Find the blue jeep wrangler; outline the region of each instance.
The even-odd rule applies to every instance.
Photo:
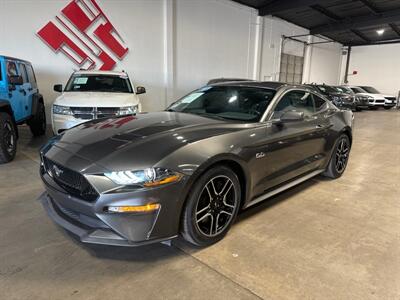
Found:
[[[17,144],[18,132],[17,126],[24,123],[28,124],[33,135],[38,136],[45,134],[46,128],[46,117],[43,97],[39,92],[32,64],[26,61],[10,57],[0,56],[0,164],[11,161],[15,157]]]

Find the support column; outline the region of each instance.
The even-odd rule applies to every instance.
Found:
[[[176,41],[175,37],[176,33],[176,23],[175,19],[176,9],[176,0],[163,0],[164,10],[163,37],[164,35],[164,74],[165,104],[166,108],[175,98],[175,92],[176,78],[175,73],[176,45]]]

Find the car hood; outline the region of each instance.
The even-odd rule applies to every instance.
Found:
[[[115,118],[96,120],[84,123],[64,132],[53,145],[46,156],[57,161],[62,164],[69,165],[76,161],[71,157],[78,157],[88,163],[72,167],[76,170],[92,173],[95,168],[88,168],[91,163],[102,167],[109,171],[147,168],[154,165],[176,150],[188,144],[219,135],[241,130],[250,126],[242,123],[235,123],[203,117],[191,114],[170,112],[158,112]],[[56,149],[62,150],[62,154],[57,153]]]
[[[65,92],[57,98],[54,104],[59,105],[74,107],[117,107],[137,105],[139,101],[137,95],[132,93],[119,93],[97,92]]]
[[[365,93],[357,93],[357,95],[368,96],[373,98],[374,99],[385,99],[383,95],[379,94]]]

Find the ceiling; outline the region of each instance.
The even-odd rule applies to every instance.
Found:
[[[233,1],[258,9],[260,16],[272,15],[283,19],[300,26],[309,29],[311,34],[316,35],[323,35],[343,44],[351,46],[393,43],[400,43],[400,0],[326,0],[322,1],[310,0],[233,0]],[[379,35],[376,30],[384,29],[383,34]]]

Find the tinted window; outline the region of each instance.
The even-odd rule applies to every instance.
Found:
[[[342,87],[336,87],[336,88],[339,92],[349,94],[353,94],[353,92],[350,88]]]
[[[325,85],[317,85],[317,88],[323,93],[336,93],[337,91],[332,87]]]
[[[128,93],[133,93],[129,80],[126,76],[104,75],[73,75],[67,84],[65,91],[70,92],[90,91],[97,92],[107,92]]]
[[[352,89],[354,93],[365,93],[367,92],[362,89],[357,87],[353,87],[350,89]]]
[[[312,97],[310,92],[304,91],[290,91],[283,96],[279,101],[277,105],[274,110],[273,119],[279,118],[285,112],[290,111],[294,111],[303,112],[306,117],[314,113],[315,111]]]
[[[274,90],[262,88],[226,86],[216,86],[212,87],[208,86],[191,93],[171,105],[167,110],[203,115],[212,117],[254,122],[259,121],[275,94]]]
[[[7,61],[6,68],[7,66],[7,75],[8,77],[13,76],[17,76],[18,74],[16,64],[15,62]]]
[[[323,99],[320,97],[316,95],[313,95],[314,103],[316,112],[321,111],[327,108],[328,106],[327,102]]]
[[[28,77],[26,69],[24,64],[20,63],[19,65],[20,73],[22,77],[23,81],[23,83],[28,83]]]
[[[26,68],[28,76],[29,81],[31,84],[32,88],[36,89],[37,87],[36,79],[35,74],[31,65],[26,65]]]

